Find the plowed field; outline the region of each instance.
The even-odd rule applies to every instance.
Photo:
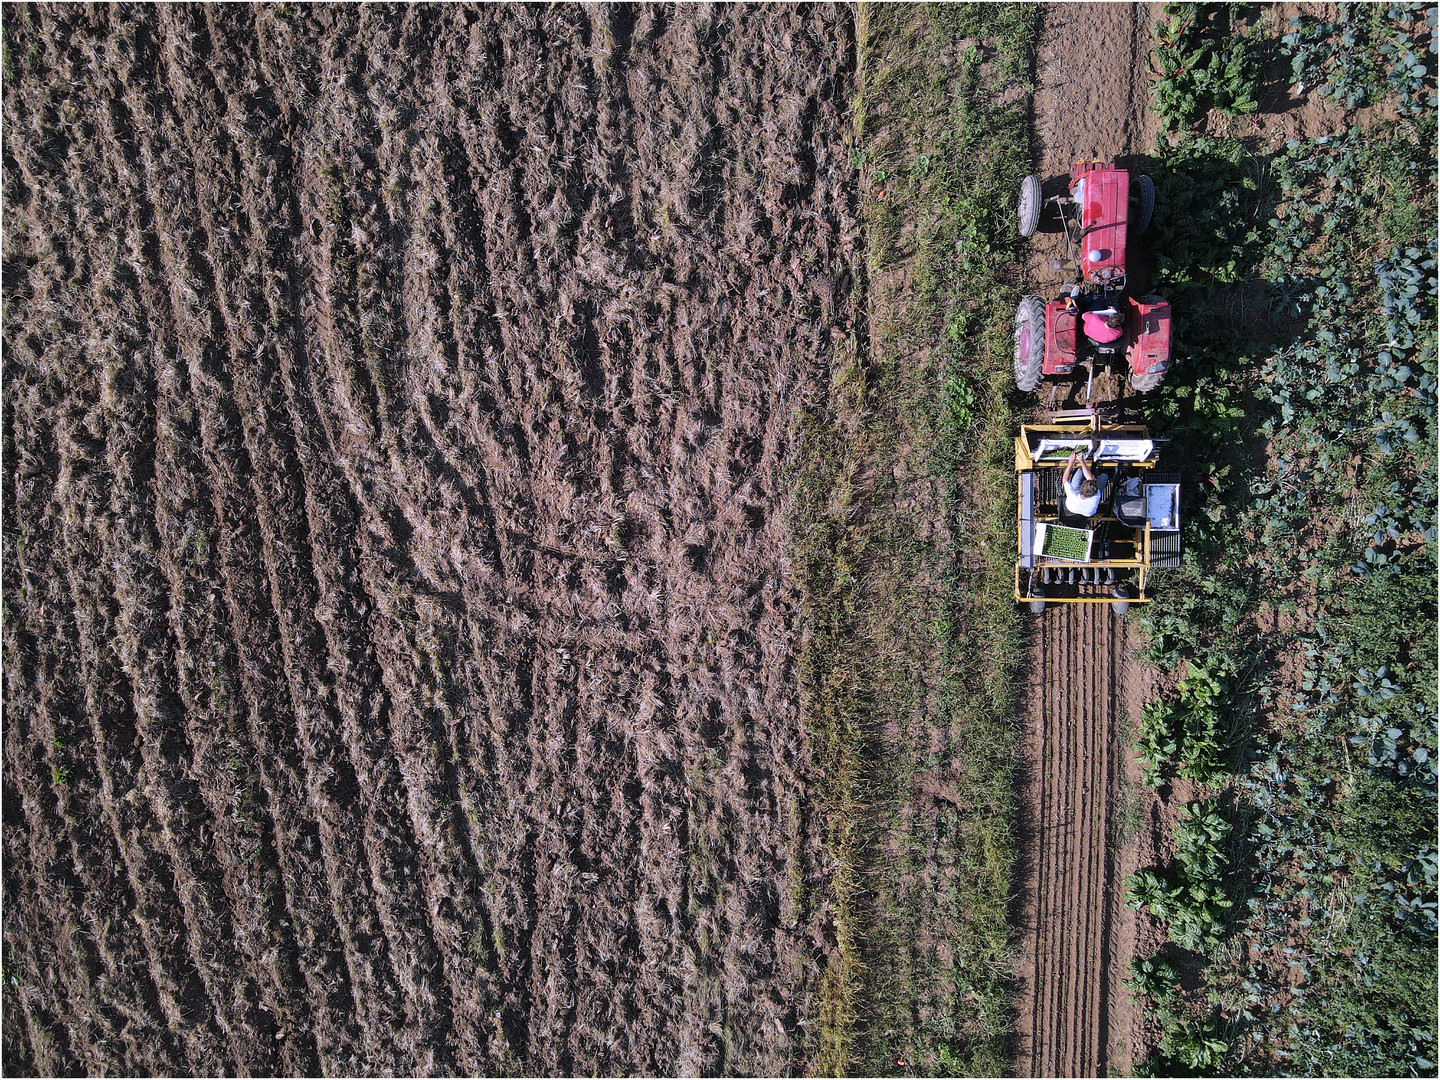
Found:
[[[848,339],[857,302],[851,165],[842,138],[853,67],[853,27],[844,8],[224,7],[7,7],[4,107],[4,1063],[7,1073],[786,1073],[803,1063],[806,1002],[834,948],[818,828],[800,794],[808,777],[794,666],[797,600],[783,545],[796,413],[825,400],[832,349]]]
[[[1030,837],[1027,853],[1026,957],[1020,976],[1027,993],[1020,1018],[1021,1048],[1029,1058],[1023,1076],[1100,1076],[1129,1061],[1132,1017],[1123,979],[1134,948],[1135,914],[1123,906],[1123,876],[1134,868],[1133,837],[1126,837],[1122,806],[1130,753],[1121,721],[1133,708],[1142,674],[1128,658],[1132,645],[1125,620],[1106,605],[1053,604],[1032,626],[1035,644],[1027,688],[1025,833]]]

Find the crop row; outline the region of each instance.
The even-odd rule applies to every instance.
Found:
[[[1220,53],[1258,57],[1232,74],[1244,83],[1276,57],[1289,58],[1296,89],[1344,110],[1383,104],[1401,118],[1389,128],[1337,123],[1340,133],[1265,147],[1236,137],[1195,134],[1207,108],[1234,115],[1259,86],[1237,84],[1194,100],[1159,96],[1177,132],[1166,141],[1167,167],[1157,169],[1160,275],[1177,294],[1177,335],[1189,363],[1150,406],[1196,474],[1185,565],[1146,617],[1153,658],[1184,673],[1176,689],[1142,714],[1140,756],[1163,794],[1183,780],[1216,791],[1228,829],[1229,863],[1194,858],[1196,809],[1177,826],[1175,864],[1132,879],[1132,898],[1167,925],[1172,944],[1138,965],[1131,985],[1150,1000],[1164,1035],[1149,1069],[1183,1068],[1205,1072],[1435,1073],[1435,1052],[1436,514],[1436,253],[1426,208],[1435,201],[1435,12],[1417,5],[1342,5],[1335,24],[1300,15],[1285,35],[1271,16],[1247,24],[1238,10],[1174,5],[1161,44],[1209,70]],[[1228,27],[1242,43],[1216,39]]]

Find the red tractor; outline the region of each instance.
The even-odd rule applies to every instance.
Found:
[[[1014,322],[1014,363],[1017,386],[1025,392],[1037,390],[1044,376],[1069,376],[1078,365],[1087,369],[1092,384],[1097,363],[1112,364],[1123,355],[1131,389],[1137,392],[1149,391],[1162,383],[1170,361],[1170,305],[1153,294],[1137,298],[1126,293],[1126,249],[1129,233],[1140,234],[1148,227],[1154,208],[1154,185],[1148,176],[1131,177],[1128,171],[1106,162],[1081,162],[1072,168],[1068,196],[1051,197],[1061,214],[1069,260],[1074,274],[1057,298],[1047,302],[1037,295],[1022,299]],[[1020,234],[1029,237],[1037,230],[1043,203],[1039,177],[1030,174],[1022,183],[1018,209]],[[1065,267],[1058,259],[1050,264],[1057,272]]]

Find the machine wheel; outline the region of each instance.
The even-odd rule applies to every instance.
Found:
[[[1147,230],[1152,220],[1155,202],[1155,193],[1153,181],[1148,175],[1140,174],[1135,179],[1135,192],[1132,197],[1136,204],[1134,216],[1134,232],[1138,236]]]
[[[1118,585],[1113,591],[1115,598],[1112,602],[1111,606],[1116,613],[1123,614],[1127,612],[1130,606],[1129,602],[1131,598],[1129,590],[1125,585]]]
[[[1140,375],[1131,373],[1128,380],[1130,388],[1137,393],[1146,393],[1158,387],[1164,380],[1166,373],[1165,371]]]
[[[1043,613],[1046,605],[1044,600],[1032,600],[1030,604],[1030,611],[1035,614]]]
[[[1014,325],[1014,367],[1017,387],[1023,392],[1033,392],[1038,388],[1042,379],[1045,343],[1045,306],[1041,297],[1027,296],[1021,302],[1016,313]]]
[[[1032,174],[1026,176],[1022,182],[1018,203],[1018,225],[1020,234],[1025,237],[1031,237],[1037,230],[1043,202],[1041,190],[1041,183],[1038,176]]]

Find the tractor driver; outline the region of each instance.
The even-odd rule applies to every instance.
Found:
[[[1086,312],[1082,318],[1084,332],[1087,337],[1098,344],[1107,344],[1115,341],[1123,336],[1124,317],[1119,311],[1111,310],[1107,312]]]
[[[1065,505],[1067,512],[1077,517],[1091,518],[1098,512],[1101,499],[1108,480],[1107,476],[1096,477],[1084,457],[1082,449],[1075,449],[1069,457],[1062,480],[1065,496]],[[1079,464],[1079,472],[1074,468]]]

